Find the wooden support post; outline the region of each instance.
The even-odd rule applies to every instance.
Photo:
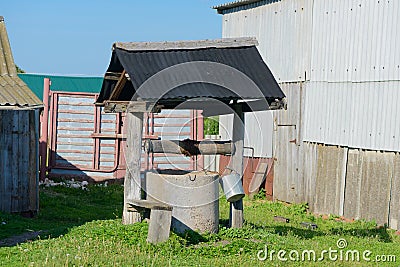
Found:
[[[141,221],[141,217],[140,213],[136,212],[128,212],[128,199],[137,200],[141,200],[141,181],[140,172],[141,162],[142,142],[143,120],[143,113],[132,113],[128,112],[126,115],[127,127],[127,131],[126,135],[127,137],[125,150],[126,164],[126,173],[124,183],[124,201],[123,220],[123,224],[132,224]]]
[[[242,178],[243,174],[243,160],[244,134],[245,130],[244,123],[244,115],[241,104],[236,104],[234,108],[236,113],[235,115],[234,113],[232,142],[234,143],[235,149],[232,155],[231,160],[231,168],[238,173]],[[242,228],[244,219],[243,214],[243,200],[241,200],[234,202],[230,204],[230,215],[229,219],[231,228]]]
[[[44,78],[43,100],[44,108],[43,113],[41,117],[41,121],[40,128],[41,126],[40,147],[40,181],[44,181],[46,177],[47,165],[48,143],[48,135],[49,113],[49,103],[50,85],[51,83],[49,78]]]
[[[145,212],[146,210],[150,210],[150,220],[147,241],[151,243],[155,244],[167,241],[169,239],[171,223],[172,219],[172,211],[173,207],[169,205],[163,203],[146,200],[136,200],[128,199],[127,202],[128,211],[133,212]]]
[[[148,233],[147,242],[155,244],[167,241],[169,239],[170,231],[172,216],[172,210],[167,210],[153,209],[151,210],[149,228]]]

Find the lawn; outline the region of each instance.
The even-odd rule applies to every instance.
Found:
[[[376,227],[376,223],[361,221],[349,222],[333,216],[315,216],[307,212],[307,204],[293,205],[267,201],[259,197],[255,200],[245,199],[245,226],[241,229],[231,229],[227,228],[229,206],[223,198],[220,203],[221,216],[219,233],[201,235],[194,233],[179,235],[172,233],[169,241],[159,245],[146,244],[146,239],[148,226],[145,222],[127,226],[121,224],[123,189],[121,185],[105,186],[89,186],[89,191],[62,187],[41,187],[40,196],[41,211],[35,219],[23,218],[19,216],[0,213],[0,240],[24,233],[35,232],[41,234],[36,240],[13,246],[0,248],[0,266],[272,266],[288,265],[293,266],[400,266],[400,237],[392,230]],[[317,229],[308,229],[300,224],[304,222],[316,224]],[[290,219],[289,223],[274,220],[274,216],[281,216]],[[376,260],[384,260],[392,262],[376,262]]]

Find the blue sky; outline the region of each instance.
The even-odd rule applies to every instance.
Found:
[[[111,54],[111,47],[113,42],[144,41],[185,40],[208,39],[220,38],[222,29],[222,17],[209,7],[228,2],[224,0],[122,0],[118,1],[90,0],[40,0],[36,1],[28,0],[19,1],[5,1],[1,4],[0,15],[4,17],[15,61],[17,65],[29,73],[36,73],[70,75],[102,76],[107,68]]]

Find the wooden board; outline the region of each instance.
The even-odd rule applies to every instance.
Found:
[[[127,200],[127,204],[130,206],[134,207],[136,209],[141,208],[145,209],[158,210],[172,210],[172,206],[159,202],[152,201],[148,200]]]
[[[166,241],[169,239],[171,223],[172,219],[172,211],[170,210],[160,210],[156,209],[158,210],[153,210],[151,211],[149,228],[148,233],[147,242],[154,244],[161,243]]]
[[[253,37],[244,37],[242,38],[226,38],[214,40],[206,40],[184,41],[162,42],[130,42],[124,43],[120,42],[114,43],[113,48],[116,48],[131,51],[151,51],[174,50],[186,50],[190,49],[211,48],[231,48],[235,47],[258,46],[258,41]]]
[[[241,178],[243,175],[243,169],[244,135],[244,115],[241,104],[237,104],[235,107],[235,112],[238,114],[235,114],[233,122],[233,132],[232,137],[235,148],[234,154],[232,156],[232,161],[231,168],[235,171],[240,174]],[[243,213],[243,200],[241,199],[237,201],[230,204],[230,226],[233,228],[242,228],[244,220]]]
[[[126,224],[132,224],[140,221],[141,217],[139,212],[129,212],[128,209],[129,206],[127,202],[129,200],[141,200],[141,180],[140,175],[142,144],[143,118],[143,113],[126,113],[127,125],[127,138],[125,154],[126,154],[126,164],[127,168],[124,183],[124,200],[123,223]]]
[[[202,155],[214,155],[219,154],[226,155],[230,154],[234,151],[234,147],[232,141],[212,141],[208,140],[204,141],[199,141],[187,139],[185,140],[147,140],[145,145],[146,149],[149,153],[163,153],[182,154],[187,156]]]
[[[38,175],[39,171],[38,166],[38,149],[39,139],[38,135],[39,125],[38,127],[39,119],[38,115],[39,110],[0,110],[0,127],[1,131],[0,138],[0,210],[6,212],[15,212],[13,213],[28,212],[32,214],[37,213],[39,206]]]
[[[268,163],[265,162],[261,162],[258,166],[256,170],[255,174],[254,174],[249,186],[249,197],[251,198],[260,191],[259,190],[259,189],[261,185],[264,181],[266,179],[268,167]]]
[[[104,103],[104,111],[107,113],[118,113],[123,112],[121,113],[130,112],[151,112],[156,113],[160,112],[160,107],[154,103],[153,102],[137,101],[115,101],[109,100],[111,101],[106,101],[102,104],[98,104],[98,106],[102,106]]]

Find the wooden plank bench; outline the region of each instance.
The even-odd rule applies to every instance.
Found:
[[[162,203],[153,201],[145,200],[130,200],[127,202],[128,206],[128,211],[139,212],[141,213],[147,210],[150,210],[150,218],[149,229],[147,238],[147,242],[155,244],[167,241],[169,239],[170,231],[172,216],[172,206]]]
[[[258,166],[249,185],[249,198],[252,199],[253,199],[255,195],[259,192],[260,187],[265,180],[267,175],[268,167],[268,163],[264,162],[260,162]]]

